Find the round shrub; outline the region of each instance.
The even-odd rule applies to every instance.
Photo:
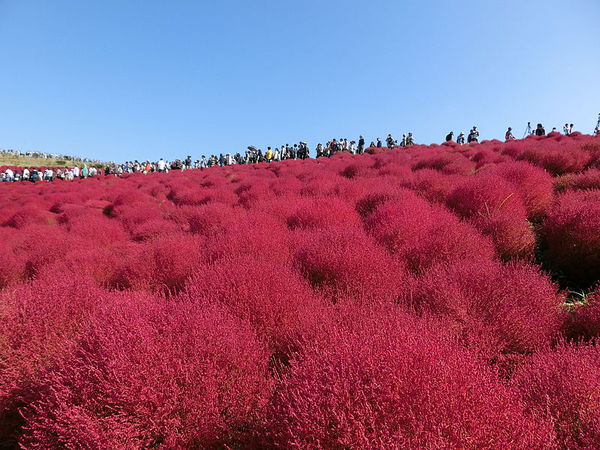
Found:
[[[535,245],[535,236],[530,225],[526,219],[526,211],[518,191],[514,186],[498,176],[481,174],[483,175],[472,177],[461,184],[451,193],[447,200],[448,206],[470,222],[483,233],[490,236],[493,240],[498,253],[503,259],[507,260],[519,258],[528,259],[532,258]]]
[[[526,354],[549,345],[558,337],[565,316],[561,308],[562,300],[554,284],[535,267],[519,263],[505,265],[499,262],[467,260],[444,266],[437,266],[426,273],[417,280],[407,302],[420,313],[448,319],[447,327],[455,331],[465,345],[478,351],[489,361],[495,362],[513,354]]]
[[[466,223],[460,221],[454,214],[442,207],[430,204],[426,200],[416,197],[406,197],[402,199],[387,201],[376,208],[365,220],[365,228],[375,239],[403,262],[412,272],[419,273],[436,264],[446,264],[464,259],[471,260],[486,260],[494,258],[493,244],[477,230]]]
[[[115,298],[93,316],[80,342],[59,365],[45,374],[39,388],[38,399],[23,411],[26,433],[20,441],[24,447],[107,448],[199,448],[232,446],[247,431],[256,425],[270,393],[271,384],[267,377],[267,355],[248,325],[216,306],[175,303],[130,295]]]
[[[389,255],[360,230],[328,229],[317,234],[307,233],[300,236],[298,246],[294,256],[294,265],[319,293],[335,302],[346,299],[361,302],[392,302],[398,298],[407,277],[404,267]]]
[[[600,349],[596,343],[589,345],[563,345],[553,350],[545,351],[534,355],[515,374],[512,381],[521,394],[531,412],[547,418],[554,426],[561,449],[588,449],[597,448],[600,437],[600,410],[598,406],[600,401]]]
[[[557,202],[551,209],[541,231],[544,245],[544,257],[551,269],[561,274],[571,285],[583,288],[592,285],[600,279],[600,214],[600,190],[596,190],[569,192],[560,196]]]
[[[388,308],[380,313],[371,310],[362,314],[354,314],[337,327],[331,329],[322,341],[313,342],[293,363],[289,374],[279,385],[270,408],[267,426],[267,444],[282,448],[487,448],[492,447],[529,448],[552,447],[554,437],[547,421],[533,419],[526,415],[519,400],[500,384],[494,373],[483,368],[473,355],[451,343],[413,317]]]

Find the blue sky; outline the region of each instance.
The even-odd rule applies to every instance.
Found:
[[[547,129],[572,121],[576,128],[591,133],[600,109],[600,2],[596,0],[379,1],[327,0],[275,1],[130,1],[0,0],[0,147],[71,154],[111,160],[168,158],[244,150],[248,144],[263,147],[306,140],[312,147],[331,138],[366,136],[367,140],[413,131],[418,143],[440,142],[448,131],[465,131],[477,124],[483,138],[500,138],[509,125],[521,136],[527,121],[544,123]]]

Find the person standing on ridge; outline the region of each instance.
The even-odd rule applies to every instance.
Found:
[[[451,142],[453,139],[453,134],[454,134],[452,130],[450,133],[446,135],[446,139],[445,137],[446,142]]]
[[[391,134],[388,134],[387,139],[386,137],[386,142],[388,149],[390,149],[392,148],[394,144],[394,140]]]
[[[378,148],[382,148],[382,142],[380,138],[377,138],[377,142],[376,147]]]
[[[461,131],[461,132],[458,137],[456,142],[460,145],[464,145],[465,141],[465,137],[464,132]]]
[[[475,142],[473,143],[478,143],[479,133],[480,132],[476,129],[478,128],[474,126],[471,130],[467,138],[467,142],[470,143]]]
[[[545,136],[546,134],[545,130],[542,124],[540,123],[538,123],[535,131],[535,135],[538,136]]]
[[[509,127],[505,134],[505,141],[507,142],[511,140],[514,140],[515,138],[512,132],[512,128],[510,127]]]
[[[359,135],[358,148],[358,154],[363,154],[364,152],[365,141],[362,135],[360,137]]]

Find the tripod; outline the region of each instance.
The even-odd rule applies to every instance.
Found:
[[[527,127],[523,136],[523,138],[524,138],[531,134],[531,124],[529,121],[527,124]],[[600,116],[599,119],[600,121]]]

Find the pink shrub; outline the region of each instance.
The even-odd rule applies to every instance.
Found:
[[[70,277],[42,279],[29,284],[16,285],[0,292],[0,372],[0,441],[6,444],[12,440],[18,431],[17,425],[22,422],[17,409],[30,400],[35,391],[32,387],[38,380],[44,370],[56,364],[69,349],[77,337],[82,323],[92,312],[97,304],[102,303],[102,294],[87,279]]]
[[[53,213],[46,211],[41,206],[27,205],[17,209],[14,213],[7,215],[5,211],[3,215],[6,219],[1,224],[1,226],[10,227],[21,229],[27,225],[56,225],[57,219]]]
[[[204,242],[202,238],[198,238],[183,234],[175,235],[155,241],[150,241],[138,244],[130,248],[129,253],[130,257],[126,259],[112,283],[117,288],[128,288],[173,294],[180,291],[189,277],[203,260],[202,250]]]
[[[590,296],[585,304],[574,306],[568,321],[565,325],[565,331],[568,338],[575,339],[587,339],[600,338],[600,290],[598,290]]]
[[[307,340],[311,340],[318,333],[327,314],[327,306],[323,299],[315,295],[306,281],[286,266],[280,266],[264,260],[244,255],[237,258],[222,259],[212,266],[199,269],[189,281],[184,293],[180,297],[182,301],[187,301],[203,303],[216,301],[225,306],[236,316],[251,323],[260,338],[269,344],[270,349],[278,357],[285,357]]]
[[[517,388],[531,411],[540,416],[544,416],[553,423],[561,449],[588,449],[597,448],[600,437],[600,411],[598,407],[600,392],[600,348],[595,344],[590,345],[566,345],[533,355],[530,360],[518,370],[513,379],[513,383]]]
[[[468,220],[483,233],[490,236],[493,240],[499,255],[506,260],[517,258],[532,259],[535,243],[535,236],[530,226],[526,220],[526,211],[517,189],[502,178],[492,175],[481,175],[470,178],[457,187],[450,195],[447,200],[448,206]]]
[[[600,278],[600,215],[600,190],[570,192],[560,196],[556,204],[551,209],[543,227],[542,234],[544,240],[545,258],[553,270],[559,271],[572,283],[576,286],[584,287],[596,283]]]
[[[527,211],[527,217],[531,220],[538,221],[543,219],[548,209],[552,205],[553,199],[553,188],[552,177],[545,171],[530,164],[523,162],[514,162],[496,165],[487,172],[501,177],[513,185],[519,194]]]
[[[562,192],[568,190],[581,190],[600,189],[600,169],[592,168],[577,174],[568,174],[556,179],[555,184],[556,191]]]
[[[191,232],[205,236],[216,236],[232,225],[236,220],[239,214],[231,206],[220,203],[214,203],[197,207],[189,218],[189,226]]]
[[[487,360],[498,361],[510,354],[526,354],[548,345],[558,336],[564,317],[561,307],[562,300],[550,280],[534,267],[521,264],[504,265],[498,262],[469,260],[434,268],[417,280],[406,302],[422,314],[430,314],[449,319],[448,328],[454,330],[465,345],[479,351]]]
[[[0,290],[9,285],[22,280],[26,277],[25,263],[14,253],[11,244],[14,238],[15,233],[12,229],[0,228]]]
[[[322,341],[313,343],[293,363],[289,374],[279,385],[271,406],[267,428],[267,444],[280,448],[487,448],[491,447],[530,448],[552,447],[554,438],[549,423],[526,416],[522,404],[485,368],[470,354],[440,337],[437,333],[414,318],[397,311],[387,309],[378,314],[374,311],[354,316],[350,324],[333,327]]]
[[[412,177],[400,179],[400,185],[412,190],[417,194],[425,198],[430,201],[440,203],[444,203],[446,199],[459,183],[460,183],[466,178],[461,175],[449,175],[443,174],[431,169],[422,169],[415,172]]]
[[[278,266],[283,264],[289,265],[291,260],[290,239],[290,234],[285,224],[266,214],[258,212],[245,212],[238,214],[235,221],[222,231],[219,235],[207,240],[203,258],[209,262],[228,257],[234,258],[243,255],[249,255],[255,258],[268,261]]]
[[[379,247],[360,231],[340,229],[328,229],[316,234],[304,234],[299,241],[294,258],[295,266],[318,292],[335,302],[346,299],[370,303],[391,302],[399,297],[406,275],[402,265],[386,254],[385,250]]]
[[[464,157],[464,156],[457,152],[448,151],[430,150],[428,155],[419,156],[417,164],[413,164],[413,170],[432,169],[448,174],[452,174],[469,175],[473,173],[475,169],[475,164]]]
[[[244,429],[251,429],[258,420],[269,394],[271,384],[267,377],[267,355],[246,323],[232,317],[218,306],[172,303],[131,295],[106,304],[92,319],[81,341],[65,358],[61,364],[44,375],[37,400],[24,410],[26,434],[20,444],[30,448],[45,448],[59,446],[70,448],[144,448],[161,446],[175,448],[229,446],[241,437]]]
[[[304,197],[295,203],[293,211],[287,218],[286,222],[290,229],[300,229],[313,230],[316,232],[321,229],[346,227],[351,228],[356,228],[360,226],[360,218],[353,206],[348,203],[336,198],[308,198]]]
[[[540,144],[525,149],[520,155],[520,159],[528,161],[545,169],[553,175],[561,175],[567,173],[572,173],[582,171],[591,160],[590,154],[581,148],[571,146],[567,148],[565,146],[551,145],[545,140],[544,144]]]
[[[494,259],[494,250],[492,244],[475,229],[459,220],[455,215],[440,206],[429,204],[426,200],[416,197],[405,197],[398,200],[390,200],[377,207],[365,220],[365,228],[380,243],[384,246],[413,272],[419,273],[436,264],[445,264],[462,260],[472,260],[476,261]]]

